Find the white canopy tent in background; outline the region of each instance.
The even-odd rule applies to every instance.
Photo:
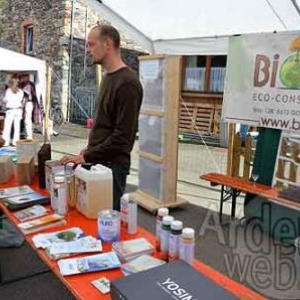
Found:
[[[183,0],[112,0],[85,0],[92,8],[96,10],[117,27],[124,31],[130,37],[141,45],[143,49],[151,53],[177,54],[181,55],[212,54],[226,54],[228,50],[228,36],[239,34],[294,30],[300,30],[300,16],[297,10],[298,0]]]
[[[45,61],[35,58],[17,52],[11,51],[0,47],[0,71],[9,72],[26,72],[30,73],[35,72],[37,76],[36,77],[36,90],[39,101],[42,97],[44,103],[46,98],[46,87],[47,65]]]

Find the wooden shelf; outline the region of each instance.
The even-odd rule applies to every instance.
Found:
[[[293,163],[295,166],[300,167],[300,163],[299,163],[291,158],[284,156],[280,155],[279,154],[278,159],[289,162]]]
[[[221,99],[223,98],[223,94],[217,93],[208,93],[192,92],[182,92],[181,95],[185,97],[190,97],[207,98],[217,98]]]
[[[159,200],[140,190],[138,190],[135,192],[130,194],[131,198],[135,200],[138,204],[140,206],[146,209],[152,213],[155,214],[159,208],[164,207],[170,208],[183,207],[188,204],[188,202],[180,197],[176,196],[176,200],[172,202],[164,201],[159,201]]]

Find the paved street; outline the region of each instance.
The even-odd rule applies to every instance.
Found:
[[[219,210],[219,197],[220,195],[219,188],[211,188],[209,183],[199,179],[199,175],[210,172],[225,172],[226,168],[227,150],[220,148],[211,148],[201,145],[179,143],[178,164],[178,183],[177,187],[179,196],[194,204],[214,210]],[[60,135],[56,137],[52,137],[52,142],[53,158],[57,159],[66,154],[77,154],[86,144],[89,132],[84,126],[73,124],[67,124],[62,127],[60,131]],[[134,149],[132,153],[132,160],[131,173],[127,180],[127,184],[138,185],[138,157],[137,153],[138,147],[138,141],[136,141]],[[240,197],[237,208],[237,216],[243,216],[243,200]],[[231,203],[225,203],[224,208],[224,212],[230,214]],[[42,142],[42,136],[38,134],[35,136]]]

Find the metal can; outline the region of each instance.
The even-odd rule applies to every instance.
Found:
[[[100,239],[104,242],[110,242],[110,243],[114,242],[119,241],[120,237],[120,214],[118,211],[114,210],[103,210],[98,213],[98,235]]]

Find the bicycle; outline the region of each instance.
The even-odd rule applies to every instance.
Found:
[[[54,136],[58,136],[59,135],[59,131],[61,127],[64,123],[65,121],[64,116],[62,110],[58,104],[57,101],[52,101],[50,111],[50,120],[52,121],[53,125],[52,124],[53,130],[53,134]]]

